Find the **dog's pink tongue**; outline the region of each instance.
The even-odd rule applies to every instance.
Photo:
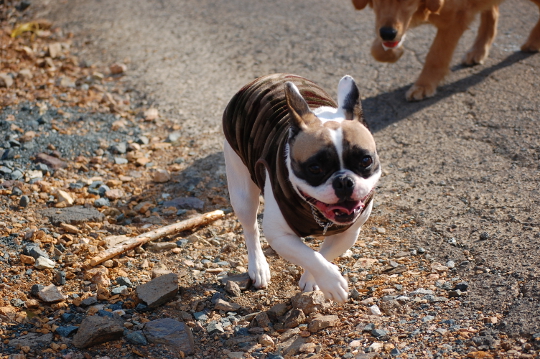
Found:
[[[363,208],[362,202],[358,201],[348,201],[340,203],[328,205],[319,202],[316,207],[322,212],[327,219],[334,221],[341,222],[340,219],[344,220],[348,217],[354,214]]]
[[[399,41],[394,41],[392,42],[388,41],[383,43],[385,47],[392,48],[396,47],[399,43]]]

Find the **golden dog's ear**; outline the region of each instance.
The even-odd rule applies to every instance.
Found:
[[[352,0],[352,2],[356,10],[361,10],[365,8],[371,1],[372,0]]]
[[[426,0],[426,6],[429,11],[434,13],[438,13],[442,8],[444,4],[444,0]]]

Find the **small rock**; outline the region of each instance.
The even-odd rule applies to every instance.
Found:
[[[36,333],[28,333],[28,334],[20,336],[14,339],[8,341],[8,345],[15,348],[28,347],[32,349],[36,348],[49,346],[53,339],[53,333],[44,334],[44,335]]]
[[[84,319],[78,329],[77,333],[73,339],[73,345],[78,348],[86,348],[98,344],[118,339],[122,337],[124,330],[123,326],[115,320],[108,317],[96,316],[89,316]]]
[[[39,270],[46,269],[51,269],[55,268],[56,264],[53,260],[43,257],[38,257],[35,262],[34,265],[35,268]]]
[[[240,288],[236,282],[232,281],[227,281],[225,287],[225,291],[231,295],[235,297],[237,297],[241,295],[241,291]]]
[[[37,297],[44,302],[49,303],[64,301],[67,297],[61,292],[59,288],[52,284],[45,287],[40,288],[38,292],[36,293]]]
[[[153,180],[154,182],[163,183],[168,182],[171,178],[170,173],[165,169],[158,169],[154,172],[153,176]]]
[[[66,192],[58,189],[54,194],[57,199],[57,203],[60,204],[65,204],[71,206],[74,202],[74,200],[69,193]]]
[[[299,293],[292,298],[292,302],[293,308],[301,309],[303,313],[309,315],[310,313],[317,312],[330,307],[330,303],[325,299],[324,294],[320,291],[314,291],[310,292],[303,292]]]
[[[285,316],[284,321],[284,328],[294,328],[301,324],[305,322],[306,317],[303,311],[300,309],[295,308],[295,309],[290,310]]]
[[[29,197],[26,195],[22,195],[19,201],[19,207],[25,208],[29,205],[30,201]]]
[[[57,42],[55,43],[53,43],[49,44],[48,49],[49,56],[53,59],[59,57],[62,53],[62,48],[61,43]]]
[[[14,81],[13,82],[13,78],[8,74],[4,73],[0,73],[0,87],[4,87],[8,88],[12,86]]]
[[[381,338],[387,335],[388,334],[385,330],[381,329],[373,329],[371,332],[372,335],[376,338]]]
[[[267,329],[271,327],[271,322],[267,313],[265,312],[260,312],[255,316],[254,321],[256,324],[258,326],[262,328]]]
[[[60,270],[56,270],[53,279],[53,283],[58,286],[62,286],[66,284],[66,272]]]
[[[175,242],[154,242],[156,243],[151,243],[147,245],[147,250],[153,252],[161,252],[173,249],[178,247],[177,243]]]
[[[381,316],[382,314],[382,313],[378,306],[374,304],[375,305],[370,306],[369,309],[372,315]]]
[[[250,278],[248,273],[242,273],[244,274],[235,275],[222,278],[219,279],[222,283],[226,285],[228,281],[232,281],[236,283],[241,290],[245,290],[248,289],[251,284],[251,278]]]
[[[275,344],[273,340],[270,336],[266,334],[263,334],[259,336],[258,341],[263,347],[273,347]]]
[[[116,75],[121,74],[127,71],[127,67],[125,64],[121,63],[114,63],[109,66],[110,73],[113,75]]]
[[[223,325],[221,323],[214,321],[213,321],[209,323],[208,324],[206,329],[208,334],[213,334],[220,333],[218,334],[224,333]]]
[[[185,354],[189,355],[193,354],[195,350],[195,346],[191,330],[186,324],[169,318],[165,318],[147,322],[144,327],[143,333],[149,342],[171,346],[181,351]]]
[[[62,229],[68,233],[74,234],[78,234],[80,231],[77,227],[66,223],[61,223],[60,226]]]
[[[94,206],[99,208],[102,207],[106,207],[110,206],[110,202],[108,198],[102,197],[104,198],[100,198],[94,201]]]
[[[137,287],[136,291],[139,298],[148,305],[149,308],[155,308],[165,303],[174,298],[177,293],[179,288],[178,283],[178,275],[171,273],[156,278],[144,284]]]
[[[268,316],[273,320],[277,320],[280,317],[286,314],[289,309],[289,306],[285,303],[278,303],[273,306],[267,311]]]
[[[214,309],[217,310],[222,310],[228,312],[234,312],[238,311],[241,307],[241,306],[235,303],[232,303],[218,298],[215,303]]]
[[[35,263],[35,258],[31,257],[33,256],[29,256],[22,254],[19,257],[19,258],[23,264],[27,264],[32,265]]]
[[[56,170],[67,167],[67,163],[56,157],[51,156],[43,153],[40,153],[36,155],[36,161],[39,162],[46,164],[49,168]]]
[[[339,317],[336,315],[328,315],[324,316],[320,316],[316,317],[309,323],[308,328],[310,332],[314,333],[328,327],[332,327],[339,323]]]
[[[152,121],[156,120],[159,116],[159,111],[155,108],[149,108],[151,109],[147,109],[144,113],[144,119],[147,121]]]

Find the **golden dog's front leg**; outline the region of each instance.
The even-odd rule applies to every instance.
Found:
[[[490,48],[496,35],[497,29],[497,25],[499,14],[499,10],[497,5],[492,7],[492,8],[481,13],[481,20],[476,39],[472,47],[465,55],[462,61],[464,65],[470,66],[478,64],[482,64],[489,54]]]
[[[423,69],[419,77],[413,86],[406,92],[406,99],[409,101],[419,101],[425,98],[434,96],[438,85],[443,79],[448,72],[453,53],[461,36],[469,24],[470,20],[461,19],[444,28],[439,28],[433,43],[427,55]]]
[[[539,20],[535,26],[532,30],[526,42],[522,45],[521,50],[521,51],[526,52],[532,52],[532,53],[540,51],[540,18]],[[532,0],[539,8],[540,10],[540,0]]]

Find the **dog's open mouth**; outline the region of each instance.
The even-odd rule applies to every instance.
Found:
[[[391,49],[399,48],[403,44],[405,37],[406,34],[403,34],[403,35],[399,41],[384,41],[383,40],[382,45],[385,51],[387,51]]]
[[[349,200],[333,204],[326,204],[312,197],[307,196],[305,193],[302,193],[305,199],[318,209],[321,214],[327,219],[335,223],[344,225],[349,224],[355,221],[365,207],[364,201],[369,197],[369,193],[363,200],[359,201]]]

